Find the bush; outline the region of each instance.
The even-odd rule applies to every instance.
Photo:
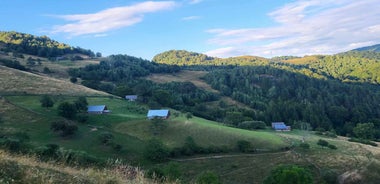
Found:
[[[86,123],[88,121],[89,117],[87,114],[78,114],[76,117],[77,121],[81,123]]]
[[[327,146],[327,147],[331,149],[335,149],[334,150],[338,148],[334,145],[330,144]]]
[[[351,142],[356,142],[369,145],[377,147],[378,145],[374,142],[367,140],[355,138],[351,138],[347,140]]]
[[[47,108],[52,107],[54,106],[54,102],[50,96],[45,95],[41,97],[40,102],[42,107],[46,107]]]
[[[299,146],[304,149],[310,149],[310,145],[307,143],[300,143],[300,145]]]
[[[112,133],[106,132],[101,132],[103,133],[99,134],[99,138],[100,142],[106,145],[112,142],[112,141],[114,137]]]
[[[319,145],[323,147],[326,147],[330,144],[326,141],[321,139],[319,139],[317,143]]]
[[[55,132],[59,132],[62,137],[66,137],[67,136],[73,135],[78,129],[77,125],[76,125],[72,122],[65,120],[59,120],[51,123],[51,130],[53,130]]]
[[[264,129],[266,128],[266,124],[262,121],[246,121],[242,122],[238,124],[238,128],[251,130],[258,129]]]
[[[313,183],[313,177],[310,171],[304,168],[294,165],[281,165],[271,171],[271,174],[265,179],[263,183],[266,184],[296,184],[294,183],[301,184],[308,184]]]
[[[22,144],[22,143],[19,139],[7,138],[2,144],[4,147],[5,148],[11,152],[21,152],[23,147]]]
[[[214,172],[210,171],[207,171],[201,174],[201,175],[197,177],[196,183],[199,184],[220,184],[221,182],[218,176]]]
[[[144,150],[143,155],[145,159],[155,162],[161,162],[166,161],[169,155],[169,151],[168,149],[160,140],[156,139],[150,139]]]
[[[68,102],[64,102],[60,104],[59,103],[58,110],[58,114],[63,117],[70,119],[74,119],[75,115],[76,117],[77,109],[75,104],[72,104]]]
[[[243,140],[239,140],[238,142],[237,140],[237,147],[240,152],[246,153],[252,151],[252,146],[250,142],[248,141]]]

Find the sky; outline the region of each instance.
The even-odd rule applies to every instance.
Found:
[[[380,0],[211,0],[170,0],[164,1],[118,0],[1,0],[0,13],[0,31],[16,31],[41,36],[45,35],[54,40],[98,52],[105,56],[113,54],[125,54],[150,60],[157,54],[170,50],[186,50],[223,58],[246,55],[259,56],[268,58],[278,56],[299,56],[319,54],[334,54],[365,46],[380,44]]]

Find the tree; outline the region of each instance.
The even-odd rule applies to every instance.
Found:
[[[155,162],[160,162],[164,161],[168,158],[169,154],[169,150],[160,140],[156,139],[152,139],[150,140],[149,140],[144,150],[143,154],[146,159]]]
[[[188,120],[192,118],[192,113],[188,112],[187,114],[186,112],[186,119]]]
[[[356,137],[363,139],[373,139],[375,131],[374,124],[372,123],[358,123],[353,130],[354,133]]]
[[[55,132],[59,132],[62,137],[64,137],[72,135],[78,130],[78,128],[73,122],[66,120],[59,120],[51,123],[51,127],[49,128]]]
[[[266,184],[308,184],[313,183],[313,177],[310,171],[304,168],[294,165],[282,165],[272,170],[270,175],[265,179],[263,183]]]
[[[54,102],[50,96],[44,95],[43,95],[40,100],[41,105],[42,107],[46,107],[47,108],[52,107],[54,106]]]
[[[68,102],[65,102],[61,103],[58,107],[58,114],[63,117],[70,119],[74,119],[74,116],[75,118],[77,112],[76,105],[74,104],[72,104]]]
[[[74,103],[76,107],[76,108],[79,112],[84,111],[87,109],[88,103],[86,97],[80,96],[82,97],[78,97],[78,98]]]
[[[71,77],[70,80],[72,83],[76,83],[78,81],[76,77]]]
[[[102,54],[100,52],[96,52],[96,57],[102,57]]]

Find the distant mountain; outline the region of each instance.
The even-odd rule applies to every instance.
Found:
[[[371,51],[380,52],[380,44],[375,44],[377,45],[368,46],[355,49],[351,50],[354,51]]]
[[[96,55],[90,50],[88,50],[78,47],[73,47],[67,44],[61,43],[51,39],[46,36],[36,36],[29,34],[12,31],[8,32],[0,31],[0,50],[6,52],[12,52],[28,54],[43,57],[57,57],[62,56],[66,54],[82,54],[91,57]]]

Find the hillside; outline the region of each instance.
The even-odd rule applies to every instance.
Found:
[[[355,49],[351,50],[354,51],[369,51],[380,52],[380,44],[375,44],[377,45],[368,46]]]
[[[87,56],[92,57],[96,55],[90,50],[86,50],[79,47],[73,47],[66,44],[55,41],[46,36],[36,36],[29,34],[12,31],[8,32],[0,31],[0,47],[1,51],[8,52],[13,52],[20,53],[29,54],[37,56],[50,58],[53,57],[57,57],[62,56],[66,54],[83,54]]]
[[[52,78],[47,76],[39,75],[10,68],[2,66],[0,66],[0,78],[2,79],[0,82],[0,94],[35,94],[70,95],[80,95],[92,96],[94,95],[99,96],[110,95],[100,91],[98,91],[88,88],[81,85],[74,84],[68,81],[61,80]]]
[[[158,54],[153,57],[152,61],[158,63],[163,64],[183,66],[208,65],[216,66],[231,65],[260,65],[268,63],[268,59],[262,57],[252,56],[245,56],[226,58],[226,59],[211,57],[203,54],[181,50],[171,50]]]

